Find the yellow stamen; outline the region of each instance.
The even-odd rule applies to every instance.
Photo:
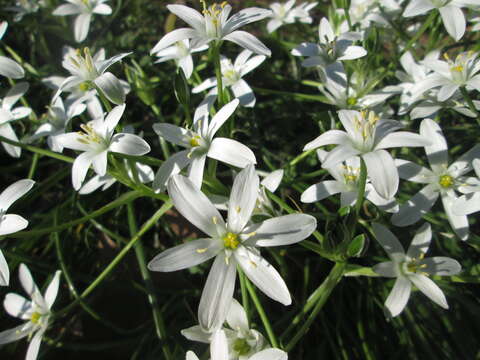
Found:
[[[234,250],[238,247],[239,243],[240,243],[238,239],[238,235],[230,232],[228,232],[222,239],[224,243],[225,248],[231,249]]]
[[[42,315],[40,313],[36,312],[34,312],[31,317],[31,322],[35,324],[38,324],[40,320]]]
[[[440,175],[439,182],[440,186],[444,188],[449,188],[453,186],[454,184],[454,180],[452,176],[448,175],[442,175],[441,177]]]
[[[191,147],[195,147],[200,146],[200,141],[199,143],[200,138],[201,137],[197,135],[197,136],[192,137],[189,142]]]
[[[200,254],[204,253],[206,252],[208,248],[200,248],[202,249],[197,249],[196,252]]]

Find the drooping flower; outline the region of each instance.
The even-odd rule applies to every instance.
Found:
[[[4,56],[0,56],[0,75],[10,78],[15,79],[23,78],[25,74],[23,69],[18,63],[11,59]],[[7,29],[8,24],[5,20],[0,23],[0,40],[2,39]]]
[[[270,50],[254,36],[244,31],[236,30],[241,27],[250,23],[261,20],[267,17],[271,14],[270,10],[255,7],[243,9],[229,18],[232,7],[225,2],[221,4],[214,4],[209,7],[206,6],[206,2],[202,0],[203,6],[203,15],[194,9],[183,5],[168,5],[167,9],[191,26],[190,28],[183,28],[177,29],[165,35],[155,46],[151,51],[152,55],[171,45],[185,39],[191,39],[193,48],[197,48],[213,41],[231,41],[244,48],[258,54],[269,56],[271,55]]]
[[[401,178],[426,185],[415,195],[400,207],[399,212],[392,216],[392,223],[397,226],[407,226],[415,223],[426,213],[430,210],[440,195],[449,222],[455,232],[463,241],[469,237],[469,226],[467,216],[454,214],[452,208],[457,198],[456,191],[469,180],[463,176],[473,169],[471,163],[474,158],[480,158],[480,145],[476,146],[462,156],[456,161],[449,165],[448,148],[440,126],[431,119],[423,119],[420,128],[420,134],[431,140],[431,145],[424,147],[430,164],[431,170],[406,160],[397,159],[396,163]]]
[[[461,270],[461,266],[456,260],[446,257],[437,257],[425,258],[424,256],[429,247],[432,235],[430,225],[426,224],[419,228],[410,245],[406,253],[403,247],[394,234],[384,226],[374,222],[373,227],[375,237],[379,243],[388,254],[390,261],[380,263],[374,266],[373,270],[381,276],[393,278],[396,278],[394,286],[385,303],[387,316],[394,317],[401,313],[407,304],[411,292],[412,284],[416,286],[420,291],[430,299],[443,308],[448,309],[448,305],[445,297],[442,291],[429,277],[430,275],[447,276],[458,274]]]
[[[57,296],[59,285],[61,272],[57,271],[54,275],[43,296],[34,281],[30,272],[26,265],[20,263],[19,270],[19,276],[21,284],[25,291],[29,296],[31,300],[28,300],[18,294],[12,293],[8,293],[5,298],[4,303],[5,310],[10,315],[26,321],[22,324],[14,328],[0,332],[0,345],[13,342],[19,340],[28,336],[30,341],[26,356],[26,360],[36,360],[43,336],[48,327],[49,320],[51,315],[51,308]]]
[[[371,182],[377,193],[385,199],[389,200],[393,198],[397,192],[399,180],[397,168],[391,155],[383,149],[399,147],[425,146],[431,144],[428,139],[420,135],[404,131],[396,131],[404,127],[401,123],[393,120],[381,119],[372,111],[342,110],[338,112],[340,120],[346,131],[334,130],[327,131],[305,146],[304,151],[332,144],[337,145],[326,157],[322,164],[322,168],[329,168],[356,155],[361,156],[365,162]]]
[[[14,121],[30,116],[31,109],[23,106],[12,108],[15,104],[27,91],[29,87],[28,83],[24,82],[16,84],[9,90],[4,98],[0,100],[0,135],[8,139],[19,142],[18,138],[11,125]],[[4,142],[1,143],[7,153],[11,156],[17,158],[21,156],[21,148]]]
[[[68,4],[63,4],[57,7],[52,14],[56,16],[61,16],[76,15],[74,22],[74,36],[76,42],[81,42],[85,40],[89,31],[91,19],[93,14],[106,15],[110,15],[112,11],[111,7],[104,3],[108,0],[66,0]]]
[[[201,297],[198,313],[199,323],[204,330],[211,332],[221,326],[226,318],[234,292],[237,264],[252,282],[269,297],[285,305],[290,305],[291,299],[287,286],[276,270],[260,254],[258,247],[281,246],[296,243],[308,237],[316,228],[316,221],[314,217],[304,214],[292,214],[269,219],[257,224],[251,224],[250,219],[257,200],[259,188],[259,179],[255,172],[253,165],[249,165],[236,176],[230,196],[227,223],[208,198],[187,178],[181,175],[174,175],[168,183],[168,192],[177,210],[189,221],[208,235],[208,237],[191,241],[167,250],[156,256],[148,265],[151,271],[171,272],[197,265],[215,257]]]
[[[254,107],[256,99],[252,89],[243,78],[243,77],[262,64],[266,57],[262,55],[251,57],[254,54],[248,50],[243,50],[237,57],[234,63],[229,59],[225,57],[221,56],[221,62],[222,84],[224,88],[228,87],[232,90],[233,94],[240,102],[240,106],[250,107]],[[217,94],[217,81],[215,77],[213,77],[206,80],[191,91],[194,93],[198,93],[210,88],[213,88],[208,95]]]
[[[237,167],[243,168],[249,164],[256,164],[255,154],[246,146],[232,139],[218,137],[214,138],[215,134],[225,122],[233,113],[238,106],[240,100],[236,99],[221,108],[209,122],[208,113],[209,104],[208,103],[212,97],[207,97],[206,101],[196,110],[192,131],[172,124],[165,123],[157,124],[153,126],[155,132],[164,139],[187,149],[173,155],[165,161],[159,169],[155,177],[153,188],[158,191],[163,191],[170,177],[188,166],[189,179],[199,188],[201,187],[206,158],[209,157],[231,165]]]
[[[96,173],[101,176],[105,175],[107,170],[107,156],[108,152],[115,152],[123,154],[140,156],[150,152],[150,146],[140,137],[136,135],[125,133],[119,133],[114,135],[114,131],[125,109],[125,104],[117,106],[107,115],[105,119],[102,117],[91,121],[87,124],[81,125],[83,132],[74,132],[58,135],[57,140],[63,147],[84,152],[77,157],[73,165],[72,172],[72,182],[75,190],[79,190],[85,178],[91,164]]]
[[[17,232],[27,227],[28,221],[19,215],[6,213],[9,207],[17,200],[29,191],[33,186],[35,182],[32,180],[24,179],[15,182],[9,186],[0,193],[0,236],[1,236]],[[0,249],[0,286],[6,286],[9,284],[10,274],[8,265]]]

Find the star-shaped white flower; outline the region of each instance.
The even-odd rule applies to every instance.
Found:
[[[241,10],[233,16],[229,17],[232,7],[225,2],[221,4],[214,4],[207,8],[204,0],[202,2],[204,6],[203,15],[194,9],[183,5],[168,5],[167,9],[191,26],[190,28],[183,28],[177,29],[165,35],[155,46],[151,51],[151,55],[179,41],[186,39],[191,39],[192,43],[192,47],[196,48],[207,44],[213,41],[231,41],[244,48],[250,50],[255,53],[270,56],[271,54],[270,50],[254,36],[244,31],[236,30],[241,27],[250,23],[261,20],[267,17],[271,14],[270,10],[252,7]]]
[[[390,154],[383,149],[388,148],[422,146],[429,145],[430,141],[423,136],[409,132],[399,131],[403,126],[400,122],[380,118],[372,111],[342,110],[338,112],[340,120],[346,131],[330,130],[324,133],[303,147],[305,151],[332,144],[337,145],[326,157],[322,164],[322,168],[329,168],[355,155],[361,156],[365,162],[368,174],[375,189],[380,196],[388,200],[394,197],[398,189],[399,177],[394,161]]]
[[[115,152],[123,154],[138,156],[144,155],[150,151],[150,146],[140,137],[136,135],[125,133],[114,134],[114,130],[125,110],[125,104],[114,107],[105,119],[102,117],[81,125],[83,132],[74,132],[58,135],[57,140],[63,147],[84,152],[77,157],[73,164],[72,173],[72,182],[75,190],[79,190],[85,178],[90,165],[92,165],[96,173],[101,176],[105,175],[107,170],[107,156],[108,152]]]
[[[44,333],[47,329],[51,313],[51,308],[57,296],[61,272],[57,271],[47,288],[43,296],[34,281],[30,272],[26,265],[20,263],[19,270],[19,276],[21,284],[25,291],[29,296],[31,300],[28,300],[21,296],[14,293],[8,293],[5,298],[4,303],[5,310],[10,315],[26,321],[22,324],[14,328],[0,332],[0,345],[16,341],[28,336],[30,341],[26,356],[26,360],[36,360]]]
[[[15,79],[23,78],[25,74],[23,69],[18,63],[11,59],[4,56],[0,56],[0,75],[10,78]],[[2,39],[7,29],[8,24],[5,20],[0,23],[0,40]]]
[[[456,260],[446,257],[440,257],[424,258],[425,253],[428,251],[432,235],[430,225],[426,224],[419,228],[410,245],[406,253],[403,247],[394,234],[384,226],[374,222],[373,229],[376,239],[387,253],[391,261],[380,263],[374,266],[373,270],[380,275],[385,277],[396,278],[394,286],[385,303],[386,311],[388,316],[393,317],[398,315],[402,312],[406,305],[410,296],[412,285],[413,284],[424,294],[430,299],[443,308],[448,309],[448,305],[445,297],[442,291],[429,277],[429,275],[448,276],[458,274],[461,270],[461,266]]]
[[[4,98],[0,100],[0,135],[14,141],[19,141],[11,125],[12,122],[26,117],[30,115],[31,109],[23,106],[12,108],[15,104],[27,91],[29,87],[28,83],[22,82],[15,85],[9,90]],[[1,142],[6,152],[11,156],[17,158],[21,156],[21,148],[13,145]]]
[[[21,230],[27,227],[28,221],[19,215],[6,213],[9,207],[17,200],[28,192],[33,186],[35,182],[32,180],[24,179],[15,182],[6,188],[0,195],[0,236],[11,234]],[[8,265],[0,249],[0,286],[8,286],[10,277]]]
[[[167,250],[156,256],[148,265],[150,270],[165,272],[176,271],[197,265],[215,257],[201,297],[198,313],[199,323],[205,331],[212,331],[220,327],[225,321],[235,288],[236,270],[237,264],[254,284],[269,297],[285,305],[290,305],[291,299],[287,286],[276,270],[260,254],[258,247],[281,246],[292,244],[307,238],[316,228],[316,221],[314,217],[304,214],[293,214],[272,218],[257,224],[251,224],[250,219],[256,204],[259,188],[259,180],[253,165],[249,165],[236,176],[230,196],[227,223],[208,198],[186,176],[174,175],[168,183],[168,192],[177,210],[190,222],[208,235],[208,237],[191,241]]]
[[[311,23],[312,19],[309,14],[309,11],[315,7],[318,3],[317,2],[307,3],[302,3],[298,6],[294,7],[296,0],[290,0],[284,3],[277,2],[270,4],[270,8],[272,12],[269,18],[271,18],[267,24],[267,29],[269,33],[273,32],[283,25],[288,24],[294,23],[297,19],[303,23]]]
[[[235,98],[239,99],[241,106],[248,107],[255,107],[256,99],[252,89],[243,78],[243,77],[262,64],[266,58],[264,55],[258,55],[251,57],[254,54],[248,50],[243,50],[237,57],[234,63],[229,59],[223,56],[221,58],[222,85],[231,89]],[[210,88],[214,88],[207,95],[217,94],[217,81],[215,77],[213,77],[206,80],[191,91],[194,93],[198,93]]]
[[[52,14],[56,16],[60,16],[77,15],[74,21],[74,36],[76,42],[81,42],[86,39],[88,34],[91,20],[93,14],[106,15],[110,15],[112,11],[111,7],[104,3],[108,0],[66,0],[68,4],[63,4],[56,8]]]

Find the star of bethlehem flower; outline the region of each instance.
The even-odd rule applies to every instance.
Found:
[[[40,7],[45,7],[46,5],[44,0],[16,0],[14,6],[9,6],[4,9],[15,13],[14,19],[15,23],[21,21],[25,15],[36,13]]]
[[[19,270],[19,277],[21,284],[25,291],[29,296],[31,300],[28,300],[18,294],[12,293],[8,293],[4,300],[4,307],[7,313],[12,316],[24,320],[24,323],[14,328],[0,332],[0,345],[13,342],[21,339],[27,337],[29,338],[29,344],[26,356],[26,360],[36,360],[43,336],[48,327],[49,321],[51,314],[51,308],[57,296],[59,285],[61,272],[57,271],[54,275],[43,296],[34,281],[30,272],[26,265],[20,263]]]
[[[430,275],[445,276],[450,276],[458,274],[461,270],[461,266],[456,260],[446,257],[438,257],[424,258],[425,254],[428,250],[431,240],[432,234],[430,224],[425,224],[418,229],[406,253],[403,247],[393,233],[384,226],[374,222],[373,227],[375,237],[379,243],[387,253],[390,261],[380,263],[374,266],[373,270],[381,276],[392,278],[396,278],[394,286],[386,300],[385,304],[387,316],[394,317],[398,315],[402,312],[406,305],[410,296],[412,284],[416,286],[421,292],[434,302],[443,308],[448,310],[448,305],[445,297],[442,291],[429,277]]]
[[[199,189],[202,183],[204,168],[207,157],[212,158],[236,167],[243,168],[249,164],[256,164],[255,155],[248,147],[232,139],[218,137],[214,138],[215,134],[234,112],[239,104],[239,100],[235,99],[221,108],[209,122],[208,109],[214,97],[210,96],[195,112],[193,127],[192,131],[169,123],[154,124],[153,129],[159,136],[172,143],[187,148],[173,155],[165,161],[159,169],[154,179],[153,188],[157,191],[163,191],[169,178],[188,166],[188,177]]]
[[[15,121],[26,117],[30,115],[31,109],[23,106],[12,108],[15,104],[27,91],[29,87],[28,83],[23,82],[13,85],[2,100],[0,100],[0,135],[14,141],[19,141],[11,125]],[[21,154],[21,148],[13,145],[2,142],[2,145],[7,153],[14,158],[19,158]]]
[[[159,58],[155,63],[160,63],[168,61],[173,60],[175,61],[178,67],[182,68],[183,72],[188,80],[191,76],[194,68],[193,59],[191,54],[205,50],[209,47],[207,45],[195,48],[191,47],[189,39],[185,39],[175,43],[175,44],[166,48],[162,49],[153,55]]]
[[[403,13],[403,17],[411,17],[425,14],[434,9],[438,10],[441,16],[443,24],[449,35],[457,41],[463,37],[466,29],[466,20],[461,8],[471,5],[478,5],[478,0],[411,0]]]
[[[108,0],[65,0],[68,2],[57,7],[52,14],[55,16],[61,16],[76,15],[74,22],[74,35],[75,41],[79,43],[85,40],[89,31],[91,19],[94,14],[103,15],[110,15],[112,11],[111,7],[104,3]]]
[[[420,128],[420,134],[431,140],[431,145],[425,146],[425,150],[431,170],[406,160],[397,159],[396,163],[401,178],[426,185],[420,191],[404,204],[400,206],[399,212],[392,216],[392,223],[397,226],[407,226],[415,223],[426,213],[430,210],[440,195],[449,222],[455,232],[463,241],[469,237],[469,226],[467,217],[463,215],[455,215],[452,209],[453,205],[457,199],[456,191],[460,191],[465,184],[474,180],[463,177],[472,170],[471,161],[476,158],[480,158],[480,145],[476,146],[462,156],[456,161],[449,165],[448,148],[440,126],[431,119],[423,119]]]
[[[274,349],[270,348],[262,335],[257,331],[250,328],[245,311],[236,299],[232,299],[226,320],[228,326],[224,326],[211,332],[205,331],[199,326],[194,326],[190,328],[182,330],[181,334],[190,340],[210,344],[211,360],[221,360],[225,359],[234,360],[276,360],[287,359],[287,354],[279,349]]]
[[[171,45],[185,39],[191,39],[191,45],[194,49],[207,44],[213,41],[217,42],[222,41],[231,41],[244,48],[258,54],[270,56],[271,52],[267,47],[254,36],[249,33],[237,29],[250,23],[261,20],[267,17],[272,13],[268,10],[254,7],[241,10],[229,18],[232,8],[226,1],[220,4],[214,4],[208,7],[205,1],[201,1],[203,5],[203,15],[191,8],[183,5],[167,5],[168,10],[177,16],[191,26],[190,28],[181,28],[165,34],[149,53],[154,54]]]
[[[396,131],[404,127],[401,123],[395,120],[381,119],[372,111],[339,110],[338,114],[341,122],[346,131],[334,130],[327,131],[305,146],[304,151],[327,145],[338,145],[325,157],[322,168],[330,168],[334,165],[357,155],[362,157],[365,162],[372,185],[378,194],[386,200],[393,199],[398,189],[399,177],[393,158],[385,149],[399,147],[415,147],[429,145],[431,141],[420,135],[404,131]]]
[[[0,75],[10,78],[15,79],[23,78],[25,74],[23,69],[18,63],[11,59],[4,56],[0,56]],[[2,39],[8,27],[8,24],[5,20],[0,23],[0,40]]]
[[[294,7],[296,0],[290,0],[284,3],[276,2],[269,5],[272,12],[269,17],[271,19],[267,24],[267,29],[269,33],[273,32],[283,25],[288,24],[294,23],[297,19],[303,23],[311,23],[312,19],[309,14],[309,11],[315,7],[318,3],[317,2],[307,3],[302,3],[298,6]]]
[[[287,286],[277,271],[260,254],[258,247],[281,246],[296,243],[308,237],[316,229],[316,221],[314,217],[304,214],[292,214],[269,219],[257,224],[251,224],[251,216],[256,204],[259,188],[259,180],[253,165],[249,165],[236,176],[229,199],[228,218],[226,222],[212,203],[189,179],[181,175],[173,175],[168,184],[168,193],[178,212],[193,224],[208,235],[208,237],[194,240],[167,250],[159,254],[148,264],[148,268],[153,271],[169,272],[183,269],[197,265],[215,257],[201,297],[198,312],[200,326],[207,331],[218,329],[225,321],[233,295],[238,265],[249,279],[264,293],[271,298],[285,305],[290,305],[291,299]]]
[[[301,201],[305,203],[311,203],[320,201],[330,196],[340,193],[341,207],[350,206],[354,206],[357,200],[359,190],[360,170],[360,157],[354,156],[343,162],[332,165],[332,167],[326,169],[335,180],[328,180],[312,185],[303,192],[301,196]],[[398,211],[398,206],[394,198],[386,200],[377,193],[367,177],[367,181],[365,189],[365,198],[381,209],[390,212],[394,212]],[[328,155],[327,151],[317,150],[318,159],[323,163]]]
[[[262,64],[266,58],[264,55],[258,55],[251,57],[254,54],[248,50],[243,50],[237,57],[234,63],[229,59],[221,55],[221,62],[222,83],[223,87],[231,89],[235,98],[239,99],[241,106],[248,107],[255,107],[256,99],[252,89],[243,78],[243,77]],[[206,80],[192,90],[193,93],[198,93],[211,88],[213,89],[206,96],[217,94],[217,80],[215,76]]]
[[[389,26],[389,22],[385,17],[385,13],[395,12],[399,7],[396,0],[392,0],[386,1],[382,0],[382,10],[380,7],[380,1],[376,0],[351,0],[349,9],[348,10],[349,15],[352,25],[358,25],[360,29],[368,31],[373,25]],[[337,12],[342,13],[346,23],[348,23],[343,9],[337,9]]]
[[[119,133],[114,135],[114,131],[125,109],[125,104],[117,106],[107,115],[105,119],[102,117],[81,125],[82,131],[63,134],[57,136],[57,140],[63,147],[84,152],[74,160],[72,171],[72,182],[75,190],[79,190],[85,178],[91,164],[95,172],[101,176],[105,175],[107,170],[107,159],[108,152],[116,152],[122,154],[138,156],[144,155],[150,151],[150,146],[140,137],[136,135],[125,133]]]
[[[465,87],[469,92],[473,89],[480,91],[480,74],[476,74],[480,71],[480,60],[477,53],[470,51],[459,54],[453,62],[445,52],[444,56],[446,61],[431,59],[424,61],[424,65],[434,71],[412,89],[413,97],[415,100],[425,92],[433,88],[440,87],[437,97],[438,101],[446,101],[456,93],[461,87]]]
[[[24,179],[15,182],[9,186],[0,193],[0,236],[11,234],[21,230],[27,227],[28,221],[19,215],[6,213],[9,207],[17,200],[29,191],[33,186],[35,182],[32,180]],[[8,265],[0,249],[0,286],[8,286],[10,277]]]
[[[454,202],[453,207],[453,213],[456,215],[469,215],[476,212],[480,211],[480,159],[475,159],[472,161],[472,165],[475,171],[477,177],[468,179],[465,184],[459,186],[459,191],[467,194],[468,195],[463,195]]]
[[[106,60],[101,60],[95,61],[92,57],[89,48],[84,48],[83,53],[78,49],[74,54],[66,56],[61,65],[72,74],[67,77],[59,87],[52,101],[55,101],[61,92],[70,90],[79,86],[85,91],[95,88],[100,90],[111,102],[121,106],[125,101],[125,92],[124,87],[118,78],[111,73],[106,71],[109,67],[132,53],[123,53],[112,57]]]

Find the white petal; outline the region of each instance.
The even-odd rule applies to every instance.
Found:
[[[56,272],[47,289],[44,296],[46,304],[50,310],[57,296],[59,287],[61,272],[62,271],[56,271]]]
[[[422,271],[432,275],[447,276],[452,276],[457,274],[461,272],[461,265],[456,260],[446,257],[433,257],[429,258],[421,260],[421,266],[426,264],[426,267],[422,267]]]
[[[154,130],[157,135],[174,144],[179,145],[183,147],[190,147],[190,139],[196,135],[191,131],[175,125],[166,123],[160,123],[158,124],[154,124],[153,127]]]
[[[400,178],[408,180],[414,182],[427,184],[431,182],[432,179],[437,176],[430,170],[426,168],[409,161],[401,159],[395,159],[395,164],[398,170]]]
[[[23,78],[25,74],[25,73],[22,67],[16,62],[6,57],[2,56],[0,56],[0,75],[10,78],[15,79]]]
[[[383,262],[375,265],[372,268],[373,271],[381,276],[386,277],[394,278],[399,276],[399,264],[393,261],[386,261],[388,262]]]
[[[177,174],[191,162],[190,158],[188,158],[189,150],[184,150],[173,155],[168,158],[161,166],[157,172],[153,181],[153,189],[156,191],[162,192],[165,190],[168,180],[172,175]]]
[[[397,279],[385,303],[385,307],[386,307],[391,317],[394,317],[398,315],[402,312],[406,305],[410,296],[411,290],[411,282],[406,278],[400,275]]]
[[[430,184],[425,187],[416,194],[409,200],[400,207],[399,212],[393,215],[391,219],[392,223],[396,226],[407,226],[412,224],[418,221],[424,214],[428,212],[436,201],[439,194],[437,190],[435,184]]]
[[[291,54],[295,56],[300,56],[311,57],[319,55],[319,47],[317,44],[311,43],[302,43],[299,45],[291,51]]]
[[[465,17],[462,11],[459,7],[452,5],[445,5],[447,6],[440,7],[439,11],[441,15],[444,26],[448,33],[457,41],[461,39],[465,33],[466,25]]]
[[[281,246],[293,244],[303,240],[310,236],[316,228],[317,223],[315,218],[313,216],[305,214],[290,214],[265,220],[261,223],[252,227],[252,229],[246,229],[245,233],[253,231],[256,234],[248,238],[248,243],[257,246],[262,247]]]
[[[72,4],[63,4],[59,6],[52,12],[52,15],[57,16],[64,16],[77,14],[81,13],[81,9],[79,7]]]
[[[186,354],[186,360],[199,360],[195,353],[191,352],[193,351],[188,351]]]
[[[243,247],[239,247],[234,254],[235,258],[247,276],[264,294],[286,306],[291,304],[291,299],[290,294],[286,285],[279,273],[275,270],[273,266],[260,256],[250,251]]]
[[[441,197],[445,212],[449,221],[449,222],[455,233],[460,239],[464,241],[468,239],[469,235],[469,224],[468,219],[466,215],[455,215],[453,212],[453,204],[455,203],[456,197],[452,197],[447,195],[442,195]]]
[[[460,86],[456,84],[446,84],[441,87],[437,94],[437,98],[439,102],[443,102],[447,100],[453,96],[455,92],[459,89]]]
[[[207,331],[211,331],[219,328],[225,321],[233,296],[236,278],[236,263],[232,256],[228,261],[223,252],[216,257],[208,276],[205,286],[202,293],[198,310],[198,317],[200,325]]]
[[[423,136],[409,132],[401,131],[397,131],[399,132],[394,132],[387,135],[382,139],[379,142],[375,147],[375,149],[381,149],[399,147],[418,147],[427,146],[433,143],[428,139]]]
[[[27,179],[22,179],[24,180],[19,180],[15,182],[6,188],[0,195],[0,210],[6,211],[11,205],[13,203],[27,193],[32,188],[35,183],[35,181]]]
[[[196,94],[211,88],[217,86],[217,82],[216,78],[212,77],[213,78],[208,78],[199,85],[195,87],[192,89],[192,93]]]
[[[236,299],[232,299],[227,317],[227,322],[231,329],[238,332],[243,331],[249,332],[249,327],[247,315],[245,311],[241,305]]]
[[[184,57],[179,60],[178,65],[183,71],[187,79],[190,79],[194,69],[194,66],[192,56],[189,55]]]
[[[448,305],[445,296],[442,291],[431,279],[426,276],[417,274],[410,274],[409,278],[415,285],[420,291],[433,301],[445,309],[448,309]]]
[[[227,338],[223,330],[217,330],[213,333],[210,348],[210,352],[211,360],[225,360],[229,358],[229,349],[228,345]]]
[[[367,52],[363,47],[359,46],[348,46],[344,51],[342,56],[337,59],[343,61],[348,60],[352,60],[357,59],[363,57],[367,55]]]
[[[0,251],[0,286],[7,286],[9,285],[10,277],[10,273],[9,269],[8,264],[1,250]]]
[[[384,226],[377,223],[373,223],[373,229],[376,239],[382,247],[387,253],[390,258],[394,261],[397,262],[403,259],[405,255],[405,251],[404,251],[403,247],[396,237],[389,229]]]
[[[480,192],[476,193],[462,196],[456,200],[453,204],[452,209],[453,214],[458,215],[468,215],[480,211]]]
[[[26,326],[28,325],[24,323],[14,328],[6,330],[2,332],[0,332],[0,345],[1,345],[17,341],[27,336],[31,333],[31,326]]]
[[[335,180],[328,180],[313,185],[308,188],[302,193],[301,198],[302,203],[311,203],[319,201],[324,199],[332,195],[345,191],[345,186],[341,183]]]
[[[336,147],[331,151],[327,155],[324,162],[322,163],[322,167],[327,169],[332,167],[339,163],[340,163],[356,155],[360,154],[360,151],[354,148],[348,144],[346,145],[343,144]]]
[[[19,267],[19,278],[22,286],[27,294],[31,297],[32,297],[34,293],[39,293],[39,291],[27,266],[22,263]]]
[[[119,105],[114,107],[108,114],[104,121],[105,129],[106,127],[106,132],[105,136],[106,138],[110,138],[119,122],[125,110],[126,106],[124,103],[123,105]]]
[[[250,54],[248,56],[252,53],[248,50],[244,50],[238,57],[237,58],[234,65],[235,68],[240,68],[240,76],[242,77],[249,73],[256,68],[265,61],[266,57],[262,55],[258,55],[253,57],[247,61],[243,64],[241,64],[241,59],[243,59],[239,56],[243,54],[242,53],[246,53]]]
[[[78,156],[75,160],[73,164],[72,171],[72,182],[74,189],[78,191],[81,187],[89,168],[93,161],[95,154],[90,152],[84,152]]]
[[[95,65],[99,74],[104,74],[104,73],[109,67],[118,62],[128,55],[132,54],[132,52],[129,52],[125,53],[121,53],[114,56],[108,59],[99,61]]]
[[[10,315],[22,319],[29,319],[28,316],[32,314],[26,314],[32,311],[32,303],[23,297],[17,294],[13,293],[8,293],[5,297],[3,304],[6,311]]]
[[[88,34],[90,25],[91,18],[91,14],[87,13],[82,13],[77,16],[74,21],[74,33],[75,41],[77,42],[81,42],[85,40]]]
[[[271,56],[271,51],[259,40],[254,36],[244,31],[235,31],[223,37],[223,40],[227,40],[233,42],[242,47],[260,55]]]
[[[28,226],[28,221],[22,217],[18,215],[12,214],[7,214],[0,217],[0,236],[14,233],[24,229]]]
[[[375,189],[379,195],[386,199],[390,199],[394,197],[398,189],[399,181],[399,175],[393,159],[389,153],[384,150],[378,150],[376,151],[367,153],[362,156],[366,164],[368,175],[370,178]]]
[[[326,44],[331,42],[335,40],[336,37],[330,24],[327,18],[326,19],[325,17],[321,19],[319,26],[319,38],[321,43]]]
[[[431,228],[430,224],[425,223],[418,229],[407,251],[407,256],[417,259],[424,255],[428,250],[430,243],[432,235]]]
[[[57,143],[66,148],[67,148],[80,151],[86,151],[90,150],[90,148],[89,144],[84,144],[86,143],[79,141],[83,138],[76,132],[70,132],[72,133],[60,134],[62,135],[57,135],[56,138]]]
[[[405,10],[403,14],[404,17],[410,17],[415,16],[426,13],[434,8],[433,4],[428,0],[412,0],[408,5]]]
[[[250,357],[248,360],[288,360],[288,356],[287,353],[279,349],[273,348],[269,348],[271,349],[266,349],[259,352]]]
[[[194,184],[198,189],[201,189],[202,184],[205,165],[206,157],[206,155],[201,155],[196,157],[192,157],[188,171],[188,177]]]
[[[99,4],[93,9],[93,13],[103,15],[109,15],[113,12],[112,11],[111,7],[106,4]]]
[[[246,107],[254,107],[256,102],[256,99],[252,89],[251,88],[242,78],[235,83],[231,86],[232,91],[236,99],[240,100],[240,105]]]
[[[254,153],[246,146],[232,139],[224,138],[215,138],[210,145],[207,155],[209,157],[231,165],[236,167],[243,168],[250,164],[256,164],[256,159]]]
[[[166,250],[156,256],[149,262],[148,267],[151,271],[171,272],[192,267],[202,263],[216,256],[223,247],[219,239],[214,239],[206,238],[193,240]]]
[[[283,23],[280,21],[275,19],[271,19],[267,24],[267,29],[269,33],[271,33],[278,29]]]
[[[169,46],[175,43],[183,40],[189,38],[193,38],[199,35],[196,30],[189,28],[181,28],[172,31],[166,34],[154,47],[150,52],[151,56],[152,55]]]
[[[39,350],[41,343],[42,338],[44,331],[42,328],[41,330],[37,331],[35,335],[30,342],[28,348],[25,360],[36,360],[38,355]]]
[[[210,340],[211,334],[202,329],[199,325],[196,325],[189,328],[181,330],[181,334],[188,339],[192,341],[200,342],[205,343],[210,343]]]
[[[228,229],[234,233],[240,233],[248,222],[256,205],[259,189],[259,178],[255,171],[254,165],[249,165],[238,174],[237,175],[234,181],[229,200],[228,217]]]
[[[210,138],[214,138],[213,137],[221,126],[226,122],[235,111],[239,104],[239,99],[234,99],[234,100],[223,106],[213,117],[208,127],[208,133]]]
[[[90,194],[97,190],[98,189],[103,186],[102,191],[106,190],[108,188],[116,182],[116,179],[108,175],[101,176],[97,175],[95,175],[87,182],[83,185],[79,191],[80,196],[81,195],[85,195]]]
[[[107,98],[110,101],[115,104],[120,105],[125,102],[126,95],[122,85],[119,79],[109,72],[105,72],[100,76],[95,79],[94,82]]]
[[[225,33],[229,33],[241,27],[253,22],[259,21],[271,15],[273,11],[265,9],[256,7],[250,7],[242,10],[235,14],[225,23],[224,30]]]
[[[108,163],[107,151],[102,151],[102,152],[95,154],[92,159],[92,166],[94,170],[98,175],[102,176],[106,175],[106,174]]]
[[[13,129],[9,123],[3,123],[5,124],[0,124],[0,135],[6,138],[17,142],[19,141]],[[2,145],[7,153],[11,156],[15,158],[19,158],[21,154],[21,148],[4,142],[2,142]]]
[[[11,109],[16,102],[27,92],[29,88],[29,84],[25,82],[20,82],[12,87],[7,93],[3,100],[2,104],[2,108],[5,109]]]
[[[343,131],[337,130],[329,130],[316,138],[312,141],[306,144],[303,149],[305,151],[317,148],[322,146],[335,144],[336,145],[347,143],[349,139],[347,134]]]
[[[168,10],[177,16],[184,21],[189,25],[195,29],[199,30],[205,29],[205,20],[203,16],[196,10],[186,6],[182,5],[178,5],[174,4],[175,5],[167,5]]]
[[[123,154],[138,156],[140,156],[150,152],[151,149],[147,142],[139,136],[131,134],[124,133],[120,133],[113,136],[109,149],[111,151]]]
[[[259,183],[271,192],[275,192],[276,190],[279,186],[282,180],[284,174],[284,170],[283,169],[279,169],[274,171],[268,175]]]
[[[225,229],[225,224],[221,215],[206,196],[187,178],[181,175],[173,175],[168,182],[168,192],[177,210],[188,220],[194,225],[201,230],[212,237],[217,237],[223,235],[218,233],[218,229]]]

